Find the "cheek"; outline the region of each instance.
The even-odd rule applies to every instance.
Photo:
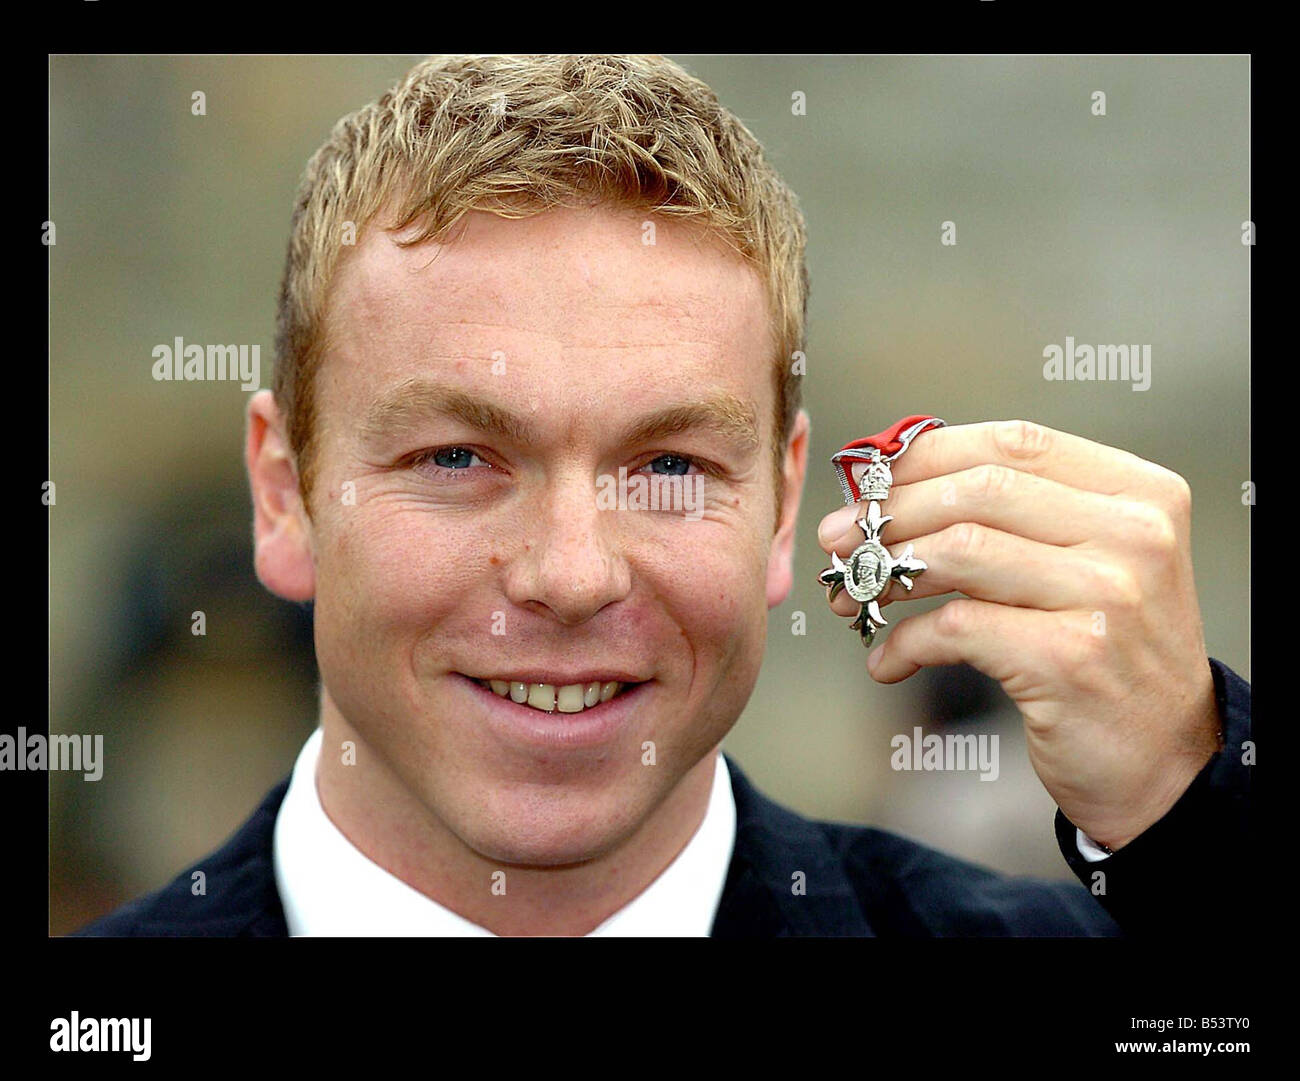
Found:
[[[758,548],[761,537],[730,530],[726,536],[692,551],[693,558],[678,569],[664,603],[678,627],[676,634],[691,667],[687,682],[678,688],[684,702],[677,715],[683,758],[692,762],[722,740],[738,718],[755,687],[765,650],[768,609],[766,603],[765,574],[766,551]]]
[[[672,547],[657,571],[670,612],[694,652],[697,668],[720,666],[713,677],[719,683],[731,676],[730,667],[748,668],[744,662],[750,660],[755,672],[766,634],[766,546],[758,533],[724,528],[716,523],[696,523],[691,527],[700,529],[699,537],[683,537],[675,552]]]
[[[317,563],[318,586],[315,612],[318,646],[327,656],[351,665],[372,665],[386,654],[384,643],[396,643],[428,630],[463,609],[464,597],[476,572],[465,563],[481,546],[439,522],[435,516],[381,508],[355,508],[351,515],[339,511],[321,538]]]

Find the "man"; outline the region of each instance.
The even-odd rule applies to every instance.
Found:
[[[897,625],[866,656],[874,679],[897,683],[925,665],[968,663],[998,680],[1023,714],[1032,764],[1055,801],[1061,850],[1085,886],[1010,880],[877,830],[807,821],[763,798],[719,749],[758,679],[768,611],[789,595],[794,527],[807,466],[809,419],[799,407],[807,289],[803,218],[750,133],[698,81],[659,57],[474,57],[429,59],[386,96],[342,121],[308,166],[295,211],[280,307],[276,386],[249,401],[247,447],[259,580],[283,599],[313,602],[321,721],[292,771],[230,842],[163,889],[86,928],[94,935],[477,934],[518,935],[1113,935],[1188,930],[1205,916],[1185,899],[1193,861],[1206,852],[1237,861],[1228,889],[1247,890],[1249,687],[1206,654],[1189,550],[1190,492],[1181,477],[1127,453],[1025,422],[986,423],[930,429],[895,460],[883,541],[896,559],[910,546],[928,568],[908,595],[965,594]],[[822,547],[846,558],[862,543],[860,504],[822,520]],[[700,497],[689,509],[599,499],[613,478],[624,495],[638,482]],[[860,605],[840,594],[831,609],[856,616]]]

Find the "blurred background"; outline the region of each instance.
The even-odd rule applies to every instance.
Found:
[[[1249,250],[1239,239],[1250,214],[1249,58],[1241,56],[775,57],[673,55],[750,127],[800,198],[808,222],[811,292],[805,401],[814,431],[793,595],[770,615],[768,654],[757,689],[725,747],[763,791],[806,815],[882,826],[1006,872],[1070,879],[1052,834],[1053,804],[1028,765],[1017,712],[996,684],[966,666],[927,670],[895,687],[872,682],[858,637],[825,607],[816,522],[842,502],[828,455],[908,413],[930,412],[955,424],[1020,416],[1133,452],[1183,474],[1194,490],[1194,555],[1208,650],[1249,680],[1249,515],[1241,490],[1249,477]],[[58,493],[50,518],[51,732],[103,733],[107,763],[101,781],[50,772],[50,934],[62,934],[169,879],[222,842],[286,773],[315,722],[316,684],[309,610],[266,594],[252,572],[250,501],[242,461],[244,392],[236,384],[154,382],[151,348],[171,341],[261,343],[261,386],[270,386],[275,305],[294,191],[302,167],[338,118],[385,92],[419,57],[51,57],[49,216],[58,230],[50,261],[51,474]],[[891,771],[891,737],[913,729],[1000,734],[1000,776]],[[1151,389],[1134,393],[1129,383],[1044,381],[1043,347],[1076,343],[1151,343]],[[191,635],[192,612],[206,613],[207,635]],[[957,245],[939,243],[944,221],[956,223]],[[1106,93],[1106,116],[1092,115],[1093,92]],[[206,116],[191,114],[193,92],[206,95]]]

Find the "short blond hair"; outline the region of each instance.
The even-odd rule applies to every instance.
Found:
[[[800,383],[793,354],[804,349],[808,280],[804,254],[807,233],[796,197],[765,158],[759,142],[704,83],[661,56],[436,56],[420,62],[385,96],[338,121],[329,138],[310,159],[298,189],[278,307],[273,393],[285,420],[305,501],[314,482],[315,374],[322,355],[326,299],[349,223],[355,237],[384,209],[389,230],[406,230],[402,244],[444,240],[468,210],[482,210],[517,219],[558,206],[606,204],[696,220],[754,265],[767,284],[776,375],[776,473],[779,507],[784,446],[800,404]]]

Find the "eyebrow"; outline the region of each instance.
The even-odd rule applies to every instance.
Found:
[[[394,386],[372,404],[360,426],[363,438],[374,441],[413,432],[431,416],[442,416],[463,422],[469,427],[522,444],[539,442],[537,429],[529,419],[458,389],[414,377]],[[621,436],[626,445],[651,443],[671,435],[700,430],[712,432],[752,453],[760,446],[756,414],[752,405],[733,395],[723,392],[698,401],[667,406],[635,421]]]
[[[361,435],[367,440],[374,441],[410,433],[431,416],[443,416],[458,420],[475,429],[504,437],[518,443],[528,443],[536,440],[536,430],[528,420],[510,411],[472,396],[459,389],[412,377],[387,391],[371,405],[361,425]]]
[[[623,442],[629,445],[651,443],[672,435],[699,430],[710,431],[740,446],[748,453],[756,451],[760,443],[754,410],[749,404],[730,394],[719,394],[701,401],[666,407],[636,422],[624,433]]]

